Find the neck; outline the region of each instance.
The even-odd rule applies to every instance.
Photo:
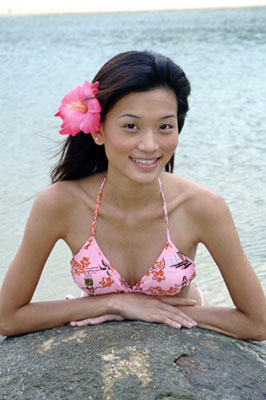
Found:
[[[158,204],[158,201],[160,201],[160,189],[158,179],[148,183],[143,183],[134,181],[130,179],[124,175],[120,174],[119,176],[111,171],[108,171],[104,190],[103,194],[107,200],[122,210],[132,211],[141,209],[147,205]]]

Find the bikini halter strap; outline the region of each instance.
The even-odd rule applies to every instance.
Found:
[[[98,211],[101,199],[103,188],[107,178],[107,176],[105,176],[99,190],[94,210],[94,216],[92,224],[91,237],[95,234]],[[163,210],[167,233],[167,239],[169,242],[170,238],[168,223],[168,215],[165,197],[163,190],[161,181],[159,177],[158,176],[158,180],[160,188],[161,196],[163,204],[162,203]]]
[[[168,221],[168,213],[167,208],[166,201],[162,185],[160,178],[158,176],[158,180],[159,182],[161,195],[163,203],[162,205],[163,207],[164,218],[165,220],[167,234],[167,238],[168,242],[170,241],[170,237]]]
[[[105,176],[101,185],[100,188],[97,198],[94,210],[94,216],[92,224],[91,236],[93,236],[95,234],[96,224],[97,220],[98,212],[99,207],[102,194],[103,188],[107,178],[107,176]]]

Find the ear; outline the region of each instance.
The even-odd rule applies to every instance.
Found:
[[[100,124],[99,131],[97,132],[91,133],[92,136],[94,140],[96,145],[103,145],[104,143],[104,137],[102,128],[102,124]]]

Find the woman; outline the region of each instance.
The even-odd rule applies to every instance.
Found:
[[[127,319],[163,323],[175,328],[197,326],[218,331],[237,338],[259,340],[266,340],[266,301],[260,284],[243,251],[227,205],[221,197],[209,190],[173,174],[174,154],[188,109],[187,99],[190,92],[190,85],[183,71],[168,58],[154,53],[133,51],[118,55],[104,65],[91,84],[87,82],[71,91],[63,100],[57,115],[63,119],[61,134],[68,134],[59,163],[52,172],[52,185],[40,193],[33,206],[21,246],[7,273],[0,295],[0,333],[9,336],[54,327],[69,323],[73,326],[96,324],[109,320]],[[83,296],[75,299],[30,303],[46,261],[57,239],[64,239],[72,251],[71,270],[74,280],[82,290]],[[210,307],[193,281],[195,274],[194,259],[199,242],[206,246],[219,268],[236,308]]]

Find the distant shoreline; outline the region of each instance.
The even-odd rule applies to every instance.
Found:
[[[113,1],[106,4],[102,1],[102,5],[92,4],[89,5],[83,2],[82,4],[77,0],[74,5],[65,1],[64,6],[56,6],[56,0],[54,1],[54,5],[49,5],[49,1],[46,1],[46,6],[36,3],[36,1],[24,1],[23,6],[22,6],[20,1],[4,1],[0,7],[0,15],[3,16],[30,15],[40,15],[63,14],[107,13],[118,12],[130,12],[153,11],[165,11],[190,10],[236,8],[243,8],[266,7],[266,0],[255,1],[245,0],[218,1],[214,2],[209,0],[187,0],[185,5],[181,2],[175,0],[175,6],[173,6],[173,2],[166,0],[163,6],[145,4],[145,0],[141,4],[129,5],[131,4],[115,5]]]

